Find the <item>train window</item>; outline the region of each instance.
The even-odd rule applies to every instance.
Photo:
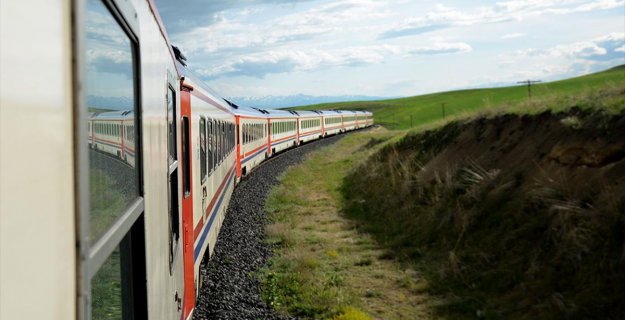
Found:
[[[199,126],[199,130],[200,138],[199,136],[200,154],[200,173],[202,184],[206,180],[207,176],[207,163],[206,159],[207,155],[206,148],[206,122],[205,118],[200,118]]]
[[[207,130],[207,142],[206,140],[207,148],[207,163],[208,171],[212,173],[213,167],[213,153],[212,138],[213,140],[212,133],[212,119],[208,118],[206,132]]]
[[[222,140],[222,149],[223,151],[222,158],[225,158],[226,154],[226,150],[227,150],[226,146],[226,142],[227,136],[225,132],[225,122],[222,122],[221,128]]]
[[[222,153],[221,145],[222,135],[220,134],[221,128],[220,130],[221,125],[221,121],[217,120],[216,123],[215,131],[216,133],[216,138],[217,158],[217,163],[220,164],[222,159],[221,155]]]
[[[176,130],[176,120],[175,99],[175,93],[174,89],[170,86],[168,86],[167,94],[166,98],[167,102],[167,124],[168,138],[167,136],[168,144],[168,153],[169,165],[170,165],[177,160],[177,153]]]
[[[116,248],[101,267],[101,271],[96,274],[92,279],[92,283],[91,288],[93,296],[92,309],[92,319],[122,319],[122,301],[120,289],[118,286],[121,282],[120,252],[119,248]]]
[[[190,195],[191,181],[191,166],[190,162],[191,156],[191,152],[189,146],[189,141],[190,132],[189,121],[188,117],[183,117],[181,126],[182,132],[182,155],[183,185],[184,197],[186,198]]]
[[[77,319],[145,318],[147,311],[145,284],[145,269],[143,212],[144,208],[141,183],[141,157],[140,138],[140,125],[130,125],[141,122],[137,116],[139,106],[138,41],[132,29],[135,24],[123,20],[128,17],[134,18],[131,5],[120,9],[110,1],[86,0],[76,13],[84,17],[80,25],[71,30],[76,32],[74,39],[84,54],[76,55],[85,58],[75,61],[85,71],[76,75],[76,84],[83,88],[80,101],[86,102],[78,106],[77,118],[86,115],[82,121],[99,121],[91,126],[94,141],[106,141],[106,145],[97,143],[97,151],[78,139],[77,156],[78,180],[78,198],[80,254],[78,286],[84,303],[76,309],[81,311]],[[86,127],[76,126],[82,130]]]
[[[105,126],[102,134],[109,136],[119,135],[110,121],[134,121],[133,112],[137,103],[135,91],[136,86],[134,66],[135,56],[134,46],[126,31],[121,27],[105,5],[101,1],[89,0],[86,5],[89,16],[95,18],[87,20],[86,37],[86,71],[86,91],[87,97],[97,96],[102,97],[97,107],[116,111],[102,112],[97,115],[109,119]],[[139,194],[138,168],[134,164],[136,145],[123,145],[118,142],[113,142],[101,148],[101,152],[89,152],[90,200],[90,240],[93,244],[126,209]],[[96,111],[87,108],[89,113]]]
[[[212,166],[214,171],[215,170],[218,164],[217,158],[218,154],[217,145],[217,136],[216,132],[217,122],[216,120],[212,120],[211,133],[211,141],[213,153],[213,161]]]

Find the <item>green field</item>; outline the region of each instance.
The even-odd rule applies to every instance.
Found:
[[[331,103],[297,107],[291,108],[297,110],[349,109],[360,110],[373,111],[375,122],[391,129],[406,129],[433,122],[443,119],[443,104],[445,104],[445,116],[447,117],[463,115],[484,109],[490,109],[522,106],[528,104],[527,87],[519,84],[519,86],[495,88],[452,91],[397,99],[362,102],[349,102]],[[558,81],[533,85],[532,90],[533,100],[537,102],[556,98],[560,99],[564,96],[577,96],[581,94],[588,94],[607,87],[625,87],[625,64],[605,71],[579,77]]]

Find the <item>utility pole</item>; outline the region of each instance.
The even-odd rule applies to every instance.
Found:
[[[516,83],[520,84],[524,84],[527,85],[528,95],[528,99],[531,100],[531,85],[533,84],[543,82],[540,80],[527,80],[525,81],[520,81]]]
[[[442,111],[443,119],[447,118],[446,117],[445,107],[446,103],[444,101],[442,104]]]

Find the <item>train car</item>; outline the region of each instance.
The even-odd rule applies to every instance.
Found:
[[[184,243],[183,257],[185,279],[184,284],[185,289],[183,305],[184,318],[191,317],[197,295],[204,279],[200,277],[200,266],[207,262],[214,248],[236,180],[236,122],[232,107],[225,101],[216,95],[195,75],[179,63],[178,68],[181,80],[180,100],[182,167],[182,221],[183,239],[193,239]]]
[[[349,110],[343,110],[339,112],[341,112],[343,123],[343,132],[355,130],[357,127],[357,112]]]
[[[323,134],[322,125],[322,116],[321,112],[315,111],[296,111],[299,116],[298,121],[298,137],[299,143],[303,143],[315,140],[321,138]]]
[[[320,111],[322,115],[323,121],[323,126],[322,130],[324,138],[326,136],[338,134],[343,131],[343,127],[342,116],[340,111],[332,110],[324,110]]]
[[[0,319],[181,319],[189,316],[183,310],[185,286],[183,264],[182,208],[185,159],[181,158],[189,149],[181,149],[180,82],[173,54],[153,2],[145,0],[95,0],[60,2],[35,0],[27,2],[16,2],[1,9],[1,106],[1,205]],[[121,120],[105,117],[101,110],[116,109],[135,115]],[[116,135],[94,130],[94,125],[116,125]],[[100,138],[110,138],[124,147],[106,146]],[[43,153],[46,159],[31,166],[32,159],[40,159]],[[46,50],[33,50],[33,44]],[[134,159],[130,155],[131,148],[135,150]]]
[[[125,162],[131,166],[135,167],[135,159],[134,120],[134,113],[131,111],[110,111],[112,112],[95,113],[90,116],[88,122],[88,128],[89,144],[91,148],[114,156]]]
[[[269,149],[272,155],[284,150],[298,145],[298,132],[297,125],[299,117],[296,112],[272,109],[274,110],[267,110],[268,114],[270,135],[269,144]]]
[[[367,111],[365,111],[366,125],[366,127],[369,127],[373,125],[374,123],[373,114],[371,112]]]
[[[355,120],[355,129],[359,129],[364,127],[366,122],[365,117],[366,116],[364,112],[365,111],[356,110],[355,112],[354,110]]]
[[[238,176],[258,165],[263,159],[317,135],[318,123],[302,126],[302,121],[321,120],[321,135],[343,132],[342,112],[326,111],[316,114],[274,110],[243,110],[222,99],[185,67],[184,58],[170,43],[155,6],[151,0],[88,0],[63,3],[35,0],[4,7],[0,14],[2,51],[0,139],[1,143],[0,226],[0,319],[191,319],[198,291],[203,281],[198,269],[210,258]],[[46,48],[46,54],[32,48],[33,43]],[[32,159],[40,159],[44,153],[45,159],[32,166]]]
[[[245,175],[267,158],[271,153],[269,147],[269,120],[268,116],[269,112],[265,110],[252,108],[238,108],[235,112],[237,127],[237,175],[239,178]]]

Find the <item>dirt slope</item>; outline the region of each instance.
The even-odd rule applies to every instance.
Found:
[[[388,146],[348,177],[344,184],[345,213],[361,222],[362,228],[375,235],[401,260],[415,265],[429,278],[432,292],[452,297],[453,302],[440,308],[440,314],[453,317],[518,318],[586,318],[619,319],[625,316],[625,114],[615,115],[574,109],[558,114],[544,113],[530,116],[506,115],[490,119],[479,119],[464,123],[452,123],[441,129],[407,136],[399,142]]]

